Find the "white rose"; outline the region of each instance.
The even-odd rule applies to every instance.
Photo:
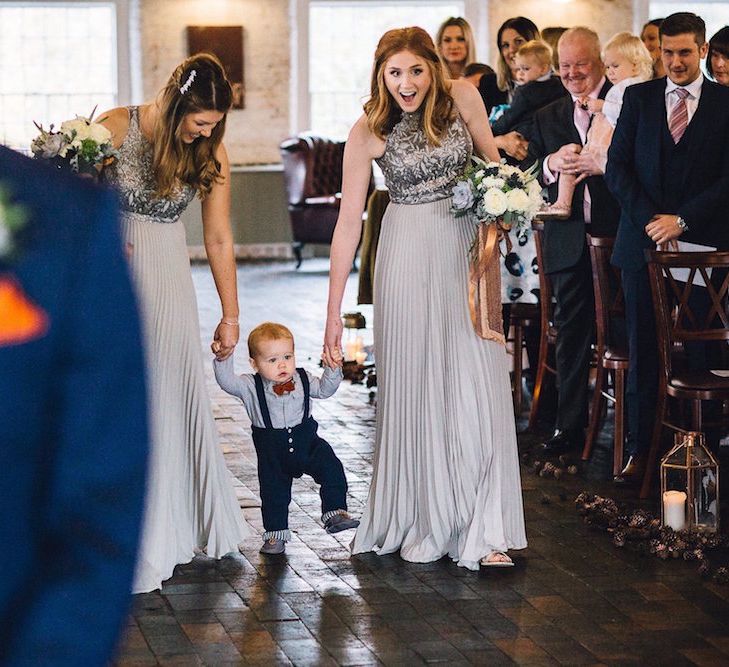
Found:
[[[529,207],[530,203],[530,199],[528,195],[524,190],[518,189],[512,189],[507,193],[508,207],[508,211],[521,212],[526,211]]]
[[[480,169],[474,174],[475,178],[483,178],[485,171],[482,169]]]
[[[92,123],[89,127],[89,137],[95,141],[100,145],[110,142],[111,138],[111,132],[107,128],[102,125],[98,123]]]
[[[491,188],[485,192],[483,203],[486,213],[493,216],[501,216],[506,212],[508,204],[507,196],[500,190],[496,188]]]
[[[81,118],[77,118],[72,120],[68,120],[63,122],[60,129],[62,133],[70,138],[74,133],[82,139],[87,137],[87,124],[85,120]]]
[[[493,188],[498,189],[502,189],[505,183],[504,179],[496,177],[488,177],[482,180],[485,189],[489,189]]]

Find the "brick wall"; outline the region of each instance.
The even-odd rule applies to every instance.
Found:
[[[278,143],[289,134],[289,39],[288,0],[211,0],[204,2],[197,0],[141,0],[140,20],[142,56],[141,61],[144,99],[150,100],[165,82],[176,65],[187,56],[185,29],[187,25],[242,25],[244,29],[244,65],[246,93],[245,109],[232,111],[229,115],[226,132],[226,146],[233,164],[254,164],[279,162]]]

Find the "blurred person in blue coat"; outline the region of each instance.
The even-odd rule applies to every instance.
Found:
[[[143,503],[148,442],[143,356],[138,315],[121,246],[116,203],[112,195],[76,177],[58,172],[0,146],[0,522],[5,546],[0,577],[0,665],[106,665],[112,657],[131,601],[130,595]]]

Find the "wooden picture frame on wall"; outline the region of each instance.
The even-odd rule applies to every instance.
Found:
[[[222,63],[233,89],[233,109],[243,109],[245,104],[243,48],[243,26],[187,26],[187,37],[188,55],[193,55],[200,52],[208,52],[216,56]]]

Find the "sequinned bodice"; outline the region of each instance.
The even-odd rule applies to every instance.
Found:
[[[157,222],[166,223],[176,222],[195,195],[194,189],[188,185],[184,185],[176,192],[162,199],[156,194],[152,163],[152,146],[142,133],[139,124],[139,107],[129,107],[129,125],[126,137],[119,150],[119,158],[103,170],[103,180],[115,188],[120,196],[120,204],[123,212],[133,213],[148,216]]]
[[[383,172],[391,201],[404,204],[414,204],[431,202],[450,197],[452,187],[463,173],[472,153],[472,138],[459,114],[450,124],[439,146],[429,144],[421,124],[421,111],[411,113],[405,113],[387,137],[384,154],[376,160]]]

